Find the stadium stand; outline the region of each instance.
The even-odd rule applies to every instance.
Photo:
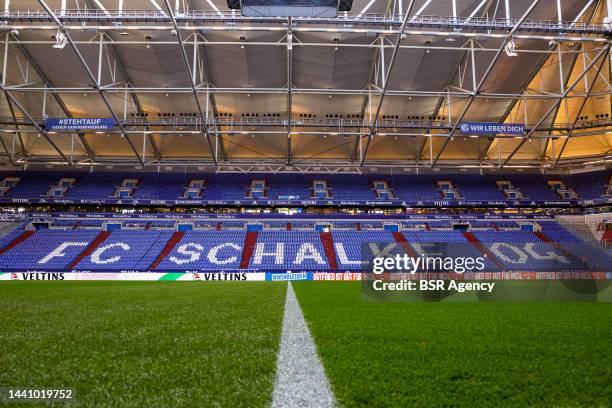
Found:
[[[165,173],[149,175],[151,174],[143,175],[140,183],[133,196],[136,199],[152,199],[156,200],[171,199],[176,199],[182,197],[185,190],[188,186],[190,181],[198,176],[194,175],[189,175]]]
[[[70,191],[67,197],[75,199],[104,199],[112,196],[116,188],[121,182],[123,178],[121,174],[113,173],[91,173],[87,174],[84,174]],[[38,177],[38,174],[33,174],[34,179]]]
[[[571,176],[568,181],[581,198],[589,200],[596,199],[609,194],[608,188],[610,181],[610,173],[606,171],[597,171],[599,172],[578,173]]]
[[[150,220],[106,218],[108,214],[98,214],[103,218],[89,219],[85,213],[81,218],[62,218],[58,215],[48,221],[49,228],[40,227],[42,217],[32,217],[36,222],[10,224],[15,228],[0,240],[0,269],[8,271],[38,270],[49,271],[73,270],[80,271],[145,271],[149,270],[172,271],[188,270],[201,271],[350,271],[361,270],[364,261],[381,254],[406,254],[413,256],[442,253],[452,256],[485,256],[486,271],[546,271],[553,270],[568,271],[585,269],[585,261],[605,267],[606,258],[601,248],[585,242],[553,218],[482,219],[477,216],[458,219],[404,220],[388,216],[385,222],[368,219],[366,214],[349,221],[338,215],[332,215],[318,221],[280,220],[265,218],[199,220],[194,230],[178,231],[179,224],[191,225],[186,218],[182,221],[158,219],[152,214]],[[110,222],[119,223],[122,229],[108,230],[104,227]],[[287,224],[296,224],[296,228],[287,229]],[[323,223],[328,230],[319,230]]]
[[[189,270],[193,269],[214,271],[221,270],[238,270],[240,265],[242,250],[246,232],[244,231],[189,231],[185,233],[180,241],[168,255],[162,260],[157,269],[162,270],[174,270],[178,269]]]
[[[49,187],[55,185],[63,178],[73,177],[77,182],[66,191],[65,198],[97,200],[112,198],[126,180],[137,180],[136,186],[126,188],[131,191],[129,198],[140,200],[181,200],[192,180],[206,180],[205,194],[201,194],[195,199],[224,200],[241,200],[252,198],[251,181],[262,180],[264,184],[262,199],[273,200],[306,200],[315,199],[312,181],[320,178],[325,181],[330,194],[328,198],[350,201],[383,200],[394,199],[406,201],[439,200],[444,198],[444,192],[439,183],[448,182],[462,200],[487,200],[498,201],[515,199],[505,195],[496,183],[503,180],[511,182],[516,190],[521,192],[525,199],[556,201],[563,199],[557,191],[547,182],[558,180],[577,194],[576,198],[592,200],[605,197],[610,172],[598,172],[561,177],[545,177],[537,175],[506,174],[493,177],[475,174],[443,175],[408,175],[380,176],[345,175],[295,175],[277,174],[273,175],[257,174],[177,174],[135,173],[131,174],[103,173],[25,172],[1,174],[0,178],[15,176],[22,180],[5,193],[5,198],[38,199],[49,191]],[[383,197],[373,185],[377,180],[383,183],[389,194]]]
[[[197,217],[182,213],[132,215],[86,211],[39,212],[3,225],[0,243],[0,268],[7,271],[31,270],[122,271],[359,271],[365,261],[381,251],[415,256],[441,251],[453,256],[485,256],[488,271],[573,270],[584,268],[585,258],[604,260],[599,242],[609,246],[612,236],[604,219],[597,222],[594,236],[585,223],[571,224],[561,217],[484,217],[481,212],[470,213],[464,209],[457,215],[436,211],[439,215],[421,217],[404,213],[403,206],[401,213],[351,215],[335,209],[323,214],[310,213],[280,214],[273,211],[257,214],[233,214],[224,216],[215,212],[197,211]],[[513,204],[515,199],[533,200],[537,207],[549,202],[577,205],[583,200],[606,202],[611,172],[605,171],[569,175],[509,174],[358,174],[172,173],[26,171],[0,173],[6,187],[2,200],[49,202],[48,192],[55,187],[64,190],[56,204],[87,202],[121,204],[121,199],[134,206],[144,202],[178,206],[208,200],[222,204],[261,201],[268,206],[293,200],[315,203],[319,200],[347,207],[352,203],[383,204],[429,200],[439,207],[449,195],[459,207],[462,200]]]

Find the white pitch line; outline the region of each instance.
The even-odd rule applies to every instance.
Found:
[[[292,287],[291,282],[288,282],[280,347],[277,363],[276,379],[273,393],[272,408],[315,407],[335,407],[335,400],[323,366],[317,353],[316,346],[311,335]]]

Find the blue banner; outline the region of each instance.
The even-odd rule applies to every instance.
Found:
[[[265,272],[265,281],[284,281],[307,280],[313,280],[312,273],[310,272],[280,272],[276,273],[272,272]]]
[[[0,197],[0,203],[27,204],[64,204],[123,205],[152,205],[175,206],[191,205],[226,206],[292,206],[357,206],[380,207],[515,207],[563,207],[581,205],[591,205],[612,204],[612,198],[605,198],[593,200],[527,200],[523,199],[517,200],[484,201],[460,200],[412,201],[395,200],[391,201],[369,201],[365,200],[353,201],[317,201],[313,200],[301,201],[255,200],[158,200],[130,198],[84,199],[58,198],[49,197],[41,198],[20,198]]]
[[[114,128],[115,122],[113,118],[47,118],[45,121],[45,129],[48,131],[92,131],[111,130]]]
[[[82,218],[95,219],[106,219],[110,218],[125,219],[175,219],[214,220],[218,221],[231,220],[272,219],[282,219],[317,220],[322,219],[322,214],[304,214],[300,216],[274,213],[258,214],[250,214],[246,213],[232,214],[202,213],[198,214],[178,213],[144,213],[140,214],[96,213],[59,212],[55,213],[43,212],[33,212],[26,215],[31,218],[51,218],[74,219]],[[467,220],[480,219],[554,219],[554,215],[540,214],[481,214],[477,213],[452,215],[448,214],[396,214],[384,216],[377,214],[369,214],[365,213],[357,215],[337,214],[327,214],[323,218],[336,221],[349,220],[379,220],[383,221],[390,220],[452,220],[463,219]],[[24,214],[7,213],[1,215],[10,219],[19,218],[24,218]]]
[[[461,122],[460,129],[463,134],[495,135],[499,134],[514,135],[523,135],[525,132],[525,124],[503,123],[481,122]]]

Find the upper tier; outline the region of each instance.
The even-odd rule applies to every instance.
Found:
[[[502,174],[430,174],[424,175],[404,174],[398,175],[310,174],[166,173],[97,172],[93,173],[32,171],[22,172],[0,173],[0,182],[8,185],[0,195],[0,202],[116,203],[116,202],[159,205],[188,204],[270,204],[301,205],[321,204],[348,205],[430,205],[495,204],[534,205],[563,202],[579,203],[586,200],[612,201],[610,193],[610,171],[601,171],[574,175]],[[319,195],[321,185],[325,185],[323,198]],[[72,180],[67,187],[62,184],[67,179]],[[9,182],[9,178],[19,178]]]

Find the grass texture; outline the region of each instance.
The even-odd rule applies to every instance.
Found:
[[[610,407],[612,401],[612,303],[391,303],[361,302],[360,283],[330,282],[293,282],[294,288],[339,403],[345,407],[366,406],[437,406],[463,406],[468,407],[511,406]]]
[[[0,387],[52,388],[67,387],[76,389],[76,399],[71,406],[141,406],[145,407],[178,406],[209,406],[246,407],[267,406],[271,400],[283,312],[286,283],[242,282],[8,282],[0,284]]]

